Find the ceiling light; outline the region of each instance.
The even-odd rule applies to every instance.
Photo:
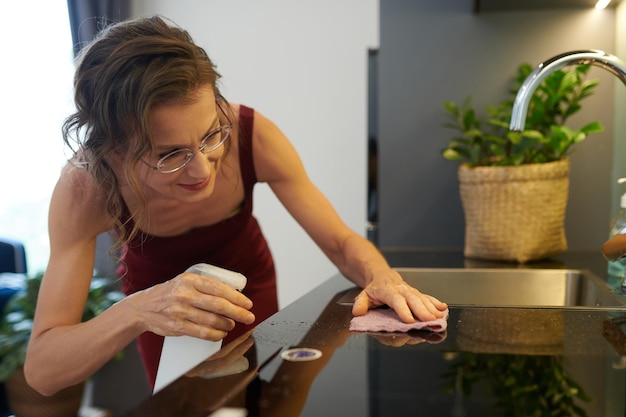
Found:
[[[607,7],[611,0],[598,0],[595,6],[596,9],[603,9]]]

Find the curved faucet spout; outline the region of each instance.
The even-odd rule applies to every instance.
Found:
[[[558,55],[540,64],[525,80],[519,90],[515,99],[512,111],[510,126],[510,130],[515,131],[524,131],[528,107],[532,96],[538,86],[548,75],[561,68],[569,65],[588,64],[601,67],[607,70],[616,76],[626,85],[626,65],[617,57],[599,50],[583,50],[579,51],[574,51]]]

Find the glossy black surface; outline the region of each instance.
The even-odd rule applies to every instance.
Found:
[[[247,369],[233,375],[218,377],[183,377],[141,405],[132,415],[158,416],[173,415],[206,416],[223,406],[244,408],[248,416],[411,416],[422,415],[445,416],[507,416],[507,406],[521,415],[529,415],[551,400],[560,407],[568,403],[567,395],[577,389],[584,391],[591,401],[575,401],[585,414],[591,417],[625,415],[626,367],[621,355],[626,354],[625,315],[619,311],[459,307],[451,306],[447,332],[442,335],[420,332],[399,335],[351,333],[347,328],[351,317],[350,307],[336,302],[352,285],[337,275],[258,326],[251,337],[220,357],[208,361],[196,370],[198,374],[244,356]],[[291,347],[313,348],[322,352],[321,358],[305,362],[294,362],[283,359],[280,354]],[[602,264],[593,253],[587,264],[600,275]],[[429,264],[412,261],[412,266],[437,266],[438,258]],[[441,267],[457,267],[449,260]],[[568,266],[580,268],[575,259]]]

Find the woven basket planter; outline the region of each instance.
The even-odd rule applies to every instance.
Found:
[[[457,332],[457,344],[461,351],[480,353],[533,355],[563,355],[564,327],[563,311],[555,309],[499,309],[496,314],[494,309],[470,309],[462,310],[459,316],[459,322]]]
[[[520,263],[542,259],[564,252],[567,248],[564,223],[569,187],[569,160],[565,158],[550,163],[500,167],[477,167],[471,168],[461,164],[458,173],[460,184],[460,192],[465,218],[465,256],[471,258],[513,261]]]

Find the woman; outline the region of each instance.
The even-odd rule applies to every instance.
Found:
[[[394,308],[405,322],[441,317],[447,305],[407,285],[368,241],[349,230],[320,191],[310,182],[292,145],[272,122],[248,107],[227,103],[217,87],[219,75],[203,49],[195,45],[186,32],[155,17],[118,23],[103,31],[82,54],[75,75],[75,99],[77,110],[64,124],[64,139],[75,151],[54,189],[49,212],[50,258],[41,291],[25,368],[28,383],[45,395],[84,380],[136,338],[150,382],[154,385],[163,336],[187,335],[215,341],[234,338],[277,311],[275,272],[270,250],[252,213],[252,185],[265,181],[287,209],[344,275],[364,289],[354,302],[353,315],[364,315],[369,308],[385,304]],[[96,237],[106,231],[115,231],[122,251],[120,273],[126,298],[89,322],[80,323],[93,268]],[[201,261],[242,273],[249,279],[243,294],[217,281],[183,271]]]

